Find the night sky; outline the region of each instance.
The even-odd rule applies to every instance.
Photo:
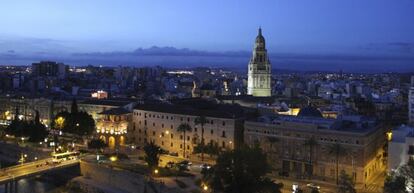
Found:
[[[271,0],[248,1],[240,0],[215,0],[201,1],[179,0],[169,1],[153,0],[149,1],[125,0],[35,0],[2,1],[0,8],[0,53],[13,54],[54,54],[96,52],[131,51],[141,47],[145,48],[153,46],[169,46],[216,52],[227,51],[251,50],[259,26],[263,27],[263,33],[266,38],[269,52],[276,53],[311,54],[337,54],[414,56],[414,0],[313,0],[309,1]]]

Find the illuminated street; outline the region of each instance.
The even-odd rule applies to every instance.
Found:
[[[0,183],[11,180],[16,179],[23,177],[35,175],[51,170],[63,168],[74,165],[79,163],[79,160],[70,160],[62,161],[59,163],[54,163],[52,162],[52,158],[48,159],[44,159],[15,166],[7,168],[3,168],[0,173]]]

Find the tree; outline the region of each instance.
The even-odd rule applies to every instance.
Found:
[[[214,155],[218,155],[220,151],[220,149],[219,145],[215,142],[211,142],[206,145],[202,146],[203,145],[199,144],[198,145],[194,147],[194,153],[202,153],[200,152],[204,151],[204,153],[209,154],[211,158]]]
[[[320,193],[320,191],[316,188],[312,188],[310,193]]]
[[[76,114],[78,113],[78,107],[77,102],[75,98],[74,97],[71,105],[71,113]]]
[[[342,170],[340,174],[338,188],[338,193],[356,193],[356,191],[354,187],[354,184],[350,176],[346,174],[344,170]]]
[[[264,178],[260,183],[261,188],[260,189],[258,192],[261,193],[282,193],[281,190],[283,188],[283,184],[280,183],[276,183],[272,180],[268,178]]]
[[[49,134],[48,130],[47,130],[46,126],[40,123],[32,122],[30,122],[27,126],[28,130],[29,128],[28,134],[29,132],[29,137],[28,141],[33,142],[40,142],[44,140]]]
[[[306,140],[304,144],[304,146],[308,147],[309,149],[309,163],[310,167],[308,171],[307,170],[309,178],[311,178],[313,174],[313,157],[314,147],[318,145],[318,143],[316,139],[315,139],[313,135],[312,137]]]
[[[414,186],[413,188],[414,180],[414,160],[410,159],[407,163],[401,166],[394,172],[393,172],[389,175],[387,177],[384,184],[384,193],[403,193],[414,192]]]
[[[27,137],[29,142],[38,142],[43,141],[45,137],[47,137],[49,133],[47,130],[46,126],[41,123],[40,120],[39,112],[37,110],[35,113],[35,119],[32,121],[27,121],[21,120],[16,116],[14,120],[12,120],[11,124],[5,129],[5,133],[17,137]],[[16,110],[16,114],[17,112],[19,110]]]
[[[384,184],[384,193],[408,193],[407,189],[406,191],[407,180],[404,176],[396,174],[397,173],[392,173],[386,177]]]
[[[82,111],[74,113],[70,113],[65,111],[65,112],[58,113],[55,119],[56,127],[60,129],[64,132],[74,134],[79,136],[90,135],[95,131],[95,122],[91,115],[87,113]]]
[[[268,164],[266,156],[258,146],[252,148],[247,146],[243,146],[233,150],[228,150],[220,154],[216,161],[216,165],[212,168],[214,173],[213,177],[208,181],[211,187],[216,190],[222,191],[225,193],[265,193],[269,192],[276,193],[280,192],[282,184],[278,184],[272,181],[265,176],[271,167]]]
[[[209,122],[208,121],[205,116],[200,116],[195,119],[195,125],[200,125],[201,127],[201,149],[202,147],[201,152],[201,161],[204,161],[204,153],[205,149],[204,148],[205,144],[204,137],[204,125]]]
[[[186,123],[184,123],[180,124],[177,128],[177,131],[183,133],[183,142],[184,148],[183,146],[184,153],[183,151],[183,155],[186,159],[186,132],[191,132],[192,130],[191,126],[190,125]]]
[[[143,149],[144,149],[145,154],[145,158],[144,159],[147,163],[149,167],[151,170],[158,166],[159,162],[159,155],[160,155],[162,150],[161,149],[160,147],[156,145],[152,140],[151,142],[146,144]]]
[[[345,149],[341,144],[337,143],[336,143],[328,148],[328,153],[333,156],[335,156],[336,168],[336,183],[338,186],[339,180],[339,159],[346,154],[346,150]]]
[[[98,151],[108,146],[102,139],[93,139],[89,141],[88,144],[88,148],[91,149],[95,149],[97,154],[98,152],[100,152]]]

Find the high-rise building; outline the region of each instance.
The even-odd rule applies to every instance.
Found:
[[[262,35],[262,31],[260,27],[258,31],[258,36],[256,37],[255,44],[252,57],[250,60],[248,67],[248,95],[251,95],[259,97],[266,97],[271,96],[271,65],[268,57],[267,52],[265,45],[265,40]]]
[[[414,125],[414,76],[411,77],[411,82],[409,91],[408,106],[409,104],[408,110],[409,108],[409,124]]]
[[[65,78],[65,77],[67,74],[68,70],[68,66],[63,64],[64,63],[58,63],[50,61],[40,61],[42,62],[32,64],[32,75],[38,77],[50,77]]]

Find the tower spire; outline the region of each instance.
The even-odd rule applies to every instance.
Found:
[[[260,36],[262,35],[262,31],[261,26],[259,26],[258,33],[259,37]]]

